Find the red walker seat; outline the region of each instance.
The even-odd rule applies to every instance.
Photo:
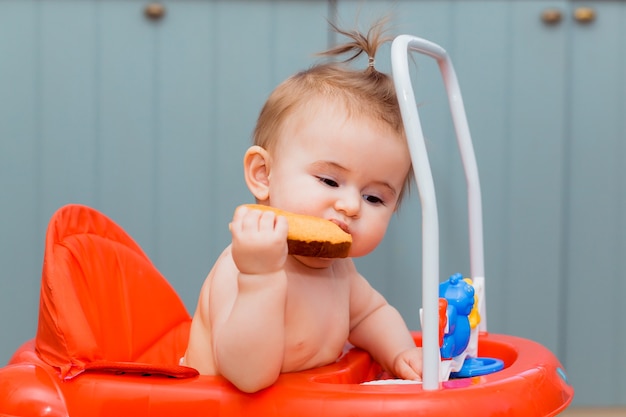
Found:
[[[108,218],[88,207],[73,205],[60,209],[50,220],[46,241],[41,291],[38,328],[35,343],[36,352],[45,363],[57,369],[61,378],[70,379],[87,370],[108,369],[118,372],[128,371],[158,373],[179,377],[198,375],[194,369],[178,366],[178,360],[185,352],[191,319],[179,297],[142,250],[126,232]]]
[[[46,238],[37,336],[19,348],[7,366],[0,370],[0,415],[17,416],[117,415],[160,416],[258,415],[263,416],[377,416],[417,415],[440,416],[461,415],[465,417],[493,415],[524,416],[553,416],[565,409],[573,397],[573,388],[567,382],[559,362],[548,350],[536,343],[516,337],[488,334],[481,335],[478,348],[481,355],[499,358],[505,362],[505,369],[494,374],[445,382],[439,391],[423,391],[420,385],[359,385],[377,377],[382,371],[366,352],[348,346],[344,354],[336,363],[308,371],[281,375],[273,386],[254,394],[243,394],[221,376],[199,376],[195,369],[177,365],[185,351],[191,319],[179,297],[136,243],[115,223],[95,210],[84,206],[70,205],[60,209],[51,219]],[[421,344],[420,333],[413,333],[416,343]]]

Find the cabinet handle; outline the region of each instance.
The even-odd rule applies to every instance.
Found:
[[[158,3],[150,3],[145,7],[144,12],[145,16],[151,20],[155,20],[156,21],[162,19],[165,15],[165,8],[162,4]]]
[[[584,24],[588,24],[594,21],[596,17],[596,13],[594,9],[587,7],[581,7],[574,10],[574,19],[578,22]]]
[[[545,24],[550,25],[554,25],[558,24],[561,20],[562,18],[562,14],[560,10],[556,9],[547,9],[543,11],[541,15],[541,19]]]

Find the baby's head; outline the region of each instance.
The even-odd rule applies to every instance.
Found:
[[[336,31],[350,38],[351,42],[336,47],[319,55],[332,57],[351,52],[353,56],[346,61],[319,64],[292,76],[282,83],[272,92],[260,113],[254,133],[254,143],[272,153],[276,148],[286,120],[298,111],[321,99],[344,109],[349,117],[366,118],[390,129],[402,140],[406,140],[399,106],[393,82],[390,76],[377,70],[374,65],[374,57],[379,46],[391,39],[383,36],[385,21],[381,20],[371,27],[366,36],[356,32],[347,32],[332,26]],[[352,68],[347,64],[363,52],[369,57],[367,68]],[[410,183],[412,170],[410,169],[398,201],[398,205]]]

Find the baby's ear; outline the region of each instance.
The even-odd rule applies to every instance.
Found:
[[[264,148],[254,145],[247,150],[244,156],[244,173],[246,184],[251,192],[259,202],[268,200],[269,196],[270,155]]]

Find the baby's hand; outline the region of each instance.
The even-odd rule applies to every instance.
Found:
[[[287,219],[283,216],[278,216],[272,211],[252,210],[244,206],[240,206],[236,210],[230,228],[232,235],[232,255],[235,263],[240,272],[247,274],[263,274],[275,272],[283,268],[288,254],[287,238],[288,226]]]
[[[422,374],[422,365],[423,361],[422,354],[422,349],[415,347],[406,350],[400,353],[394,360],[392,372],[398,378],[409,380],[421,380]]]

